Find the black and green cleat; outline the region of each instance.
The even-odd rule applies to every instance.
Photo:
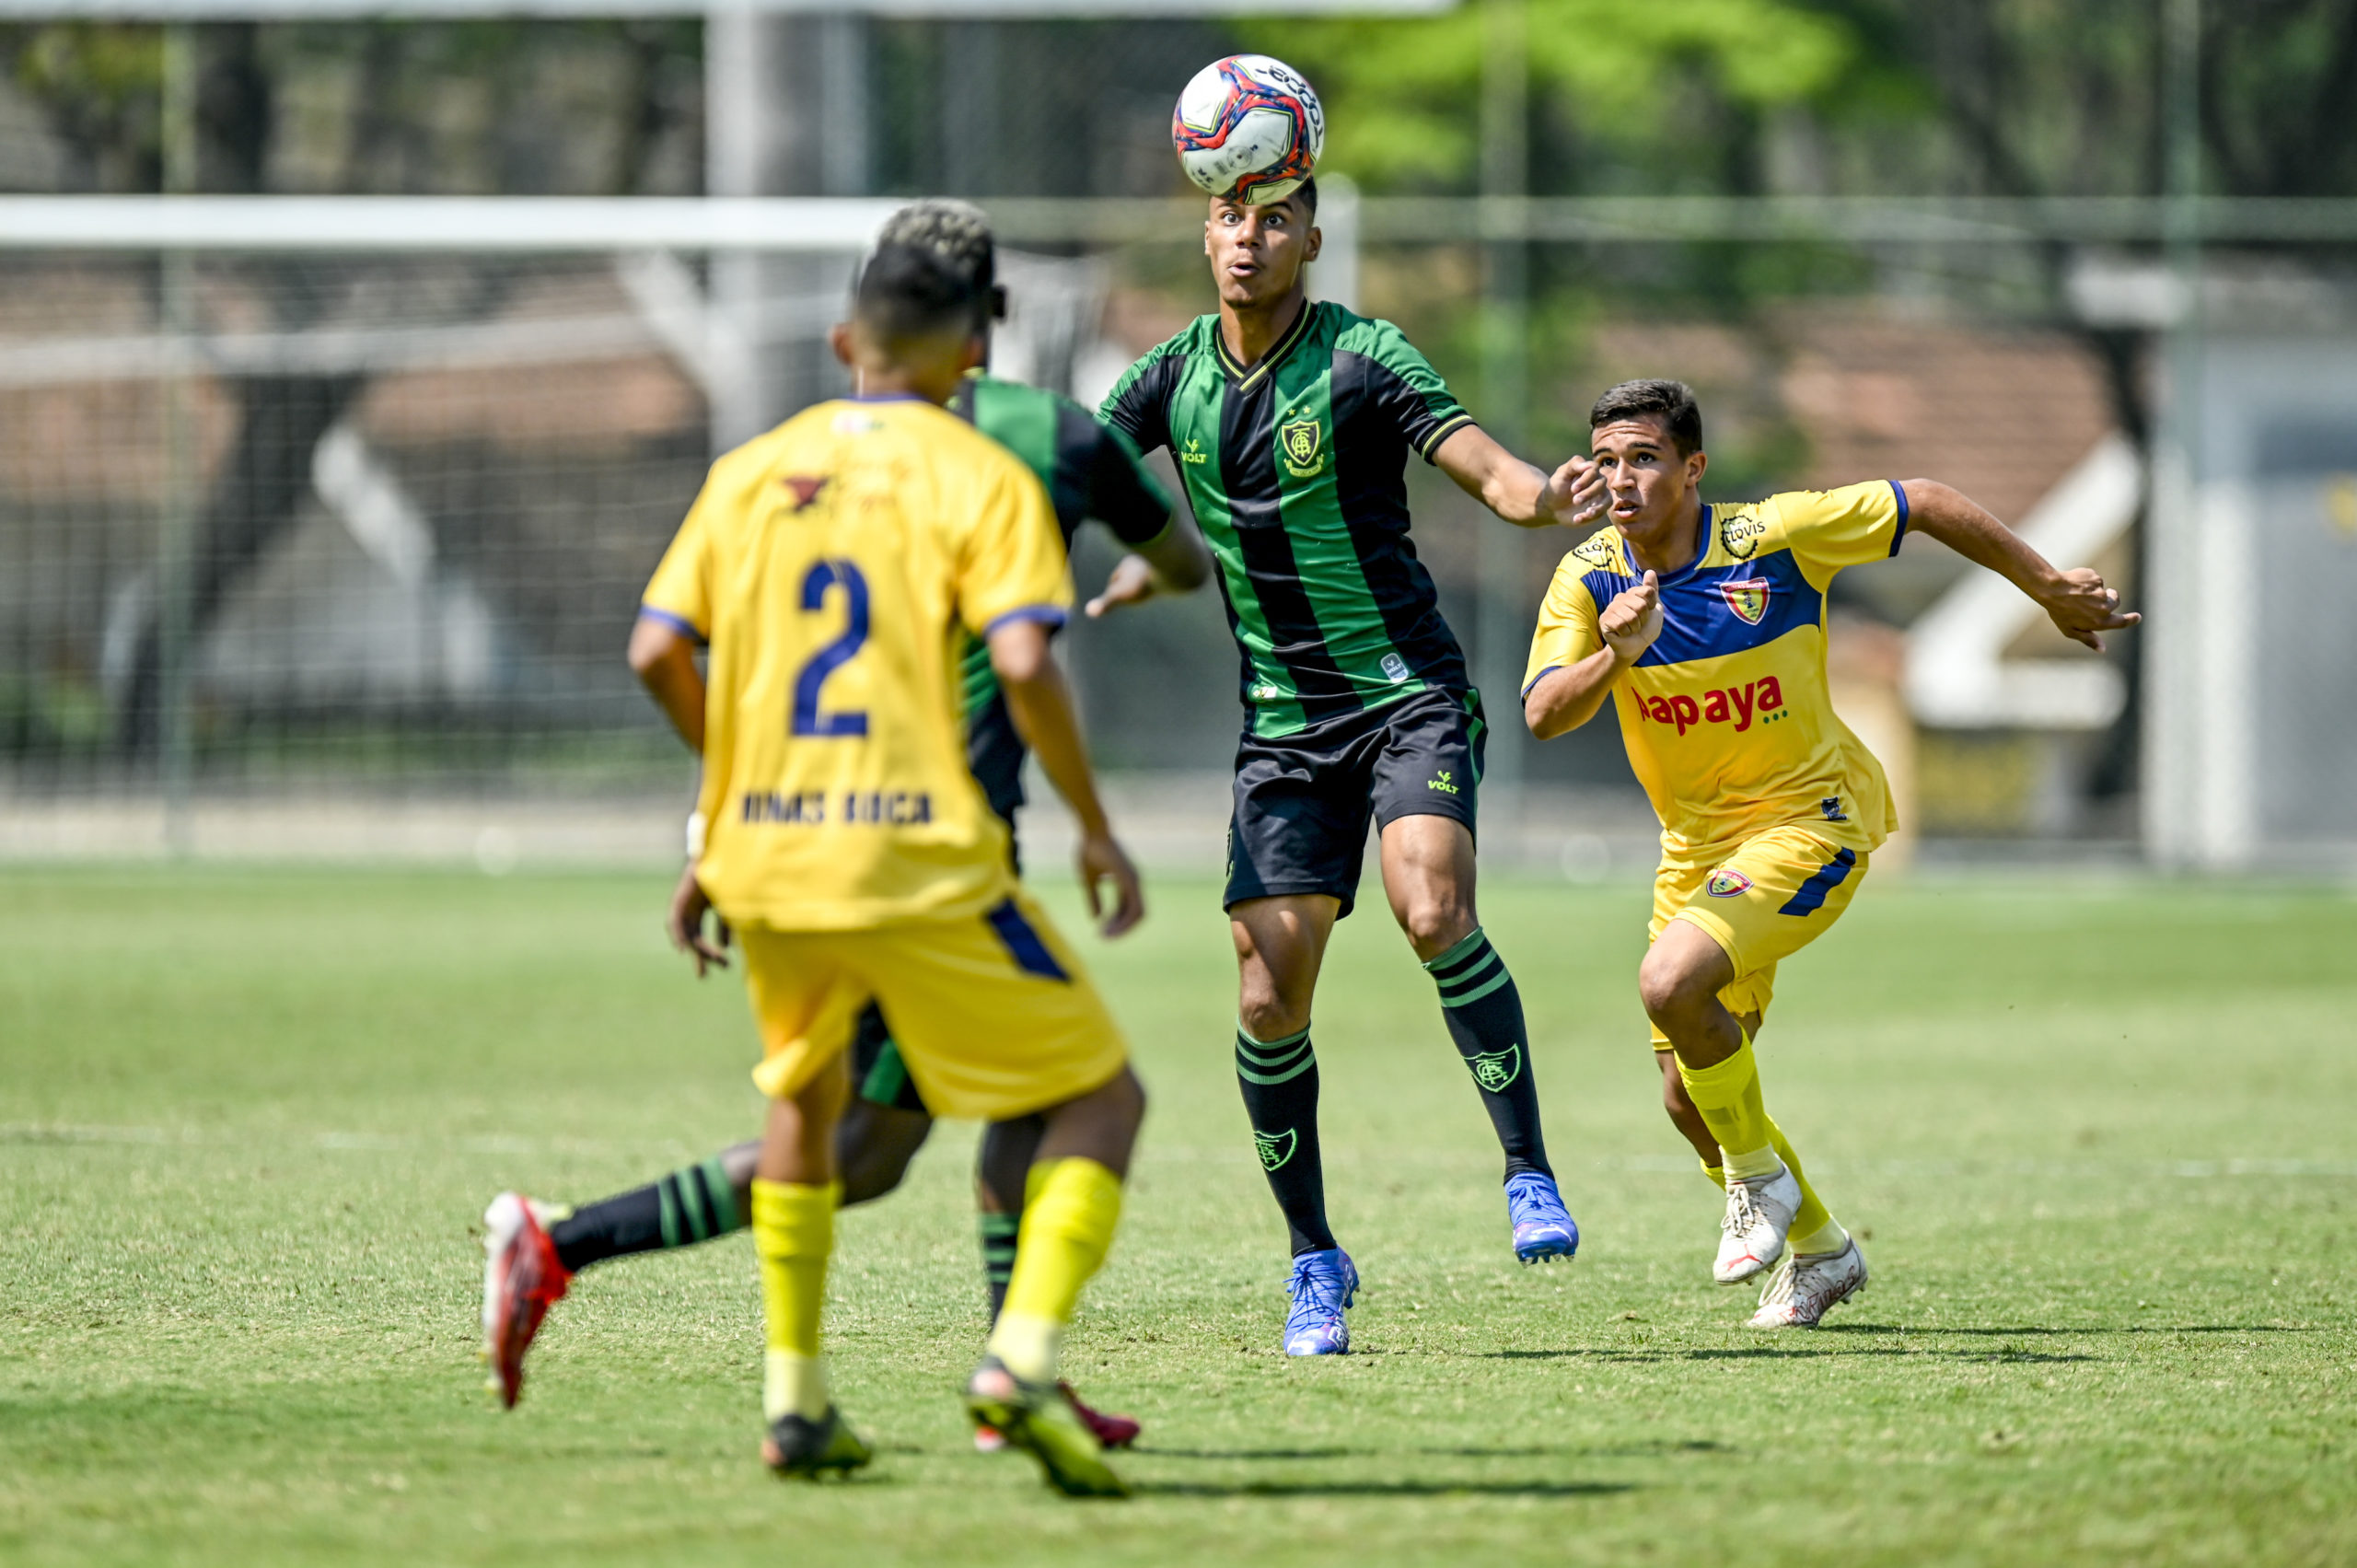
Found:
[[[994,1430],[1009,1444],[1033,1456],[1042,1467],[1048,1483],[1068,1496],[1126,1498],[1130,1488],[1105,1461],[1102,1446],[1055,1384],[1031,1385],[1017,1378],[995,1357],[986,1357],[970,1380],[967,1394],[967,1410],[978,1427]]]
[[[773,1421],[761,1448],[764,1463],[781,1476],[815,1480],[830,1471],[843,1474],[871,1463],[872,1450],[848,1427],[838,1409],[830,1405],[822,1420],[815,1423],[792,1412]]]

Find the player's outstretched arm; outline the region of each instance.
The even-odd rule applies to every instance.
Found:
[[[632,631],[627,656],[631,668],[651,693],[688,746],[701,755],[704,731],[705,709],[705,682],[695,663],[693,642],[674,625],[652,615],[642,615]]]
[[[2099,652],[2105,646],[2100,633],[2138,625],[2141,614],[2120,610],[2120,597],[2091,568],[2059,570],[1995,517],[1950,486],[1934,481],[1916,479],[1903,482],[1910,529],[1942,542],[1975,563],[2003,575],[2042,608],[2062,633]]]
[[[1160,535],[1121,557],[1113,567],[1100,594],[1087,602],[1085,613],[1096,620],[1113,610],[1136,606],[1157,597],[1178,596],[1192,592],[1209,579],[1211,566],[1210,554],[1194,528],[1174,515]]]
[[[1606,645],[1576,662],[1547,672],[1533,683],[1525,699],[1525,721],[1536,739],[1550,739],[1585,725],[1600,710],[1620,671],[1638,660],[1662,632],[1664,618],[1656,575],[1649,570],[1640,583],[1616,596],[1598,616],[1597,630]]]
[[[1144,911],[1139,875],[1114,837],[1098,796],[1066,682],[1051,652],[1047,627],[1028,620],[1006,621],[988,633],[990,657],[1016,726],[1056,790],[1073,810],[1081,834],[1076,860],[1090,912],[1106,936],[1120,935],[1142,920]],[[1099,884],[1111,882],[1115,900],[1109,915],[1104,912]]]
[[[1452,480],[1503,519],[1525,528],[1591,524],[1602,517],[1607,504],[1607,491],[1596,466],[1586,459],[1573,458],[1551,474],[1514,456],[1479,426],[1467,425],[1446,437],[1432,459]]]

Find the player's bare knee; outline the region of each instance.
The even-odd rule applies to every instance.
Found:
[[[1646,957],[1639,970],[1639,994],[1650,1018],[1658,1024],[1680,1019],[1715,995],[1716,989],[1702,971],[1680,959],[1673,951],[1656,946]]]
[[[1272,990],[1264,992],[1248,992],[1239,1000],[1238,1016],[1240,1027],[1254,1040],[1263,1041],[1280,1040],[1308,1028],[1310,1009],[1306,1003],[1296,1005]]]
[[[1472,933],[1478,923],[1470,908],[1457,899],[1414,899],[1397,912],[1400,925],[1421,960],[1428,961],[1444,954]]]

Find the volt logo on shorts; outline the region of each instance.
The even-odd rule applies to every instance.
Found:
[[[1453,772],[1448,771],[1439,771],[1434,779],[1428,781],[1427,786],[1428,790],[1456,795],[1460,793],[1460,788],[1453,781]]]
[[[1255,1131],[1253,1134],[1257,1152],[1265,1170],[1275,1171],[1287,1164],[1297,1149],[1298,1139],[1296,1129],[1286,1129],[1281,1132],[1271,1133]]]
[[[1495,1093],[1503,1091],[1519,1077],[1522,1070],[1522,1047],[1517,1044],[1504,1051],[1477,1054],[1465,1058],[1468,1067],[1478,1086],[1485,1091]]]
[[[1738,871],[1723,867],[1712,872],[1705,882],[1705,891],[1710,896],[1717,898],[1736,897],[1750,890],[1754,884],[1750,878]]]
[[[1409,679],[1411,672],[1406,661],[1396,652],[1387,653],[1379,662],[1379,667],[1388,680],[1395,684]]]
[[[1684,693],[1648,696],[1632,694],[1640,714],[1654,722],[1673,725],[1679,736],[1701,724],[1731,724],[1738,734],[1784,710],[1780,680],[1771,676],[1736,687],[1707,690],[1699,699]]]

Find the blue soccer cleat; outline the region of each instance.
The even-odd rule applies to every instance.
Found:
[[[1284,1328],[1283,1349],[1288,1356],[1312,1356],[1348,1353],[1349,1333],[1344,1315],[1361,1283],[1352,1260],[1344,1251],[1338,1248],[1302,1254],[1295,1259],[1289,1287],[1293,1305]]]
[[[1552,1178],[1538,1172],[1527,1172],[1509,1178],[1504,1184],[1515,1256],[1525,1266],[1545,1260],[1573,1258],[1579,1244],[1578,1226],[1567,1211]]]

